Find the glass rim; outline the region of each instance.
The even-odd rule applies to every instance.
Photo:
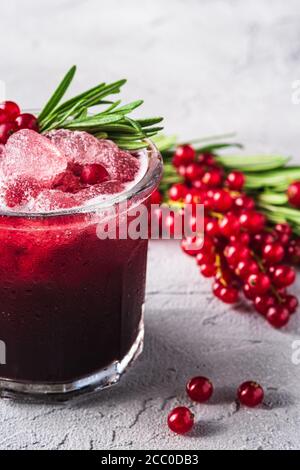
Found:
[[[93,200],[82,206],[75,206],[71,208],[40,212],[36,213],[27,211],[17,211],[0,209],[0,217],[24,218],[37,219],[43,219],[51,217],[57,217],[96,213],[102,210],[106,210],[117,204],[120,204],[142,194],[145,191],[149,190],[149,195],[155,190],[158,185],[162,175],[163,169],[162,157],[159,151],[153,142],[149,139],[144,139],[148,146],[140,150],[148,153],[148,165],[147,170],[141,179],[135,184],[127,190],[107,198],[106,200],[93,202]]]

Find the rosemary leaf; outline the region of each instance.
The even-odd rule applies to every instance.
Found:
[[[73,66],[67,73],[63,79],[60,83],[55,91],[39,115],[38,118],[40,122],[44,119],[43,118],[50,114],[52,110],[56,107],[64,95],[68,88],[75,74],[76,70],[76,66]]]

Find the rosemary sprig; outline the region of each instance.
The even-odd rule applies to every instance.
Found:
[[[71,83],[76,71],[76,67],[74,65],[67,73],[41,112],[38,117],[40,131],[44,133],[54,129],[63,128],[73,130],[79,130],[88,132],[99,138],[107,138],[112,140],[120,147],[124,149],[131,150],[142,148],[147,146],[145,139],[156,135],[163,128],[156,125],[162,121],[162,117],[156,117],[144,119],[132,119],[127,115],[143,104],[143,100],[137,100],[122,106],[120,100],[112,101],[108,97],[119,93],[122,86],[127,82],[124,79],[110,84],[102,83],[62,103],[61,101]],[[92,107],[107,105],[104,110],[93,114],[90,112]]]

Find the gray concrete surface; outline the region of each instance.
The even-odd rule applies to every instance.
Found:
[[[17,100],[25,107],[40,106],[68,66],[76,62],[80,67],[74,89],[79,90],[99,80],[111,80],[126,76],[130,80],[123,95],[128,99],[145,97],[145,114],[163,114],[166,118],[166,130],[187,137],[235,131],[250,151],[285,152],[300,162],[300,106],[292,103],[292,83],[300,77],[300,39],[299,35],[300,5],[297,0],[254,0],[250,2],[217,0],[165,0],[137,1],[62,0],[26,1],[9,0],[1,5],[1,39],[7,43],[0,50],[0,78],[6,82],[8,96]],[[299,316],[295,316],[286,331],[274,331],[261,318],[242,307],[234,311],[211,296],[209,283],[199,276],[192,260],[182,255],[175,242],[152,242],[150,246],[146,314],[146,337],[144,354],[117,387],[75,406],[22,405],[0,401],[0,449],[7,449],[268,449],[299,449],[300,366],[292,363],[293,342],[300,339]],[[211,404],[192,407],[199,421],[191,436],[184,437],[171,435],[165,424],[167,413],[175,405],[189,403],[184,392],[185,380],[198,373],[209,376],[215,384],[216,392]],[[259,380],[267,390],[264,405],[258,410],[237,409],[234,399],[236,385],[248,378]]]

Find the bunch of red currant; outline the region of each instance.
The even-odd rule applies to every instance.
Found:
[[[188,407],[184,406],[180,406],[173,409],[168,416],[168,427],[174,432],[178,434],[184,434],[190,431],[194,425],[194,415]],[[214,389],[213,385],[210,380],[205,377],[199,376],[191,379],[186,386],[186,392],[191,400],[197,403],[205,403],[210,399],[213,393]],[[251,381],[246,381],[239,386],[236,398],[241,405],[253,408],[261,404],[264,397],[264,390],[257,382]]]
[[[5,101],[0,104],[0,144],[6,144],[7,141],[11,134],[21,129],[31,129],[38,132],[38,122],[37,118],[33,115],[28,113],[21,113],[19,106],[15,103],[11,101]]]
[[[203,204],[205,209],[204,226],[205,237],[184,238],[181,245],[184,252],[196,258],[197,263],[203,276],[214,278],[213,287],[213,294],[225,303],[233,304],[239,300],[240,291],[243,291],[245,297],[252,302],[257,312],[264,316],[273,327],[280,328],[286,325],[298,306],[298,299],[287,292],[286,288],[295,282],[295,270],[289,265],[300,263],[300,239],[293,237],[292,228],[287,224],[268,225],[264,215],[256,209],[254,199],[243,191],[245,177],[242,172],[232,171],[226,174],[213,155],[209,153],[197,155],[193,147],[189,145],[184,145],[177,148],[172,162],[178,174],[183,178],[183,182],[173,184],[168,191],[168,199],[171,204]],[[152,203],[160,202],[160,193],[154,193]],[[170,216],[167,221],[172,231],[175,216]],[[192,215],[189,222],[192,229],[195,221]]]

